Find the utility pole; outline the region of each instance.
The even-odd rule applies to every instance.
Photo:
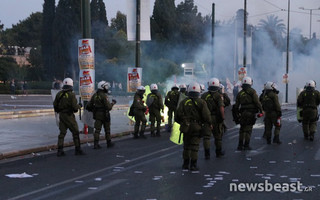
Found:
[[[91,38],[91,22],[90,5],[90,0],[81,0],[81,22],[82,34],[82,38]]]
[[[312,27],[311,29],[312,25],[312,11],[315,10],[320,10],[320,6],[319,8],[311,9],[313,8],[308,8],[300,7],[299,9],[305,10],[309,10],[310,12],[310,20],[309,35],[309,39],[311,39],[311,31]]]
[[[285,103],[288,103],[288,79],[289,63],[289,36],[290,20],[290,0],[288,0],[288,9],[287,30],[287,39],[286,56],[286,73],[287,77],[286,86],[286,90]]]
[[[140,32],[141,16],[141,0],[136,0],[136,5],[137,3],[136,8],[136,58],[135,67],[138,68],[140,67]]]
[[[210,76],[214,75],[213,74],[214,66],[214,36],[215,26],[214,28],[215,24],[215,5],[216,4],[212,3],[212,35],[211,33],[212,38],[211,51],[212,51],[211,56],[211,71]]]
[[[246,57],[247,45],[246,41],[247,33],[247,2],[248,1],[244,0],[244,31],[243,46],[243,67],[246,67]]]
[[[90,4],[90,0],[81,0],[81,22],[82,36],[83,40],[85,38],[91,38],[91,21]],[[88,132],[89,134],[93,134],[94,129],[92,128],[94,127],[88,127]],[[83,101],[84,109],[89,101],[85,100]],[[84,133],[87,126],[88,125],[84,124]],[[79,88],[80,86],[80,79],[79,81]],[[94,90],[94,85],[93,88]]]

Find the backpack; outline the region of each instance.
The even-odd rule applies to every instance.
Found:
[[[132,117],[134,116],[134,109],[133,104],[132,104],[129,109],[129,111],[128,115]]]
[[[269,94],[265,94],[262,99],[262,106],[263,110],[268,111],[270,111],[274,110],[274,104],[272,100],[268,95]]]
[[[57,99],[56,103],[54,105],[54,110],[57,114],[58,113],[62,110],[59,109],[59,105],[62,98],[65,96],[66,92],[67,91],[62,91],[62,93],[60,93],[60,95]]]

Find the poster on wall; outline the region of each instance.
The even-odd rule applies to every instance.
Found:
[[[94,92],[95,76],[95,69],[94,48],[94,39],[80,39],[78,45],[78,55],[79,69],[80,67],[79,74],[79,89],[80,95],[83,101],[89,101],[91,97],[91,96]]]
[[[240,67],[238,71],[238,77],[239,81],[242,81],[245,76],[247,75],[246,68],[244,67]]]
[[[127,83],[127,92],[136,92],[137,87],[141,85],[142,75],[142,68],[138,68],[130,67],[128,68]]]

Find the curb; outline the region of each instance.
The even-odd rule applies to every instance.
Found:
[[[22,150],[14,151],[0,154],[0,160],[7,159],[15,157],[24,156],[24,155],[33,154],[46,151],[52,151],[57,149],[57,145],[56,144],[54,145],[49,145],[33,148]],[[120,137],[129,135],[133,132],[131,131],[127,131],[125,132],[117,133],[110,136],[113,138],[120,138]],[[89,138],[87,139],[83,139],[81,140],[81,144],[91,143],[95,140],[93,138]],[[72,142],[66,142],[68,143],[64,143],[64,147],[70,147],[74,146],[74,143]],[[105,140],[105,138],[103,135],[100,139],[100,141]],[[148,129],[145,130],[148,131]]]
[[[26,110],[14,111],[10,111],[0,112],[0,119],[13,119],[20,118],[35,117],[51,115],[54,115],[54,109],[38,109],[34,110]],[[129,105],[116,105],[112,108],[116,110],[128,109],[129,107]],[[83,109],[82,110],[83,112]]]

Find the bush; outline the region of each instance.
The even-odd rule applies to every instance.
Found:
[[[27,88],[28,94],[50,94],[51,92],[51,82],[37,82],[33,81],[31,82],[27,82]],[[10,94],[10,83],[8,82],[5,84],[0,84],[0,94]],[[16,88],[15,93],[18,94],[23,94],[20,81],[17,83],[16,84]]]

